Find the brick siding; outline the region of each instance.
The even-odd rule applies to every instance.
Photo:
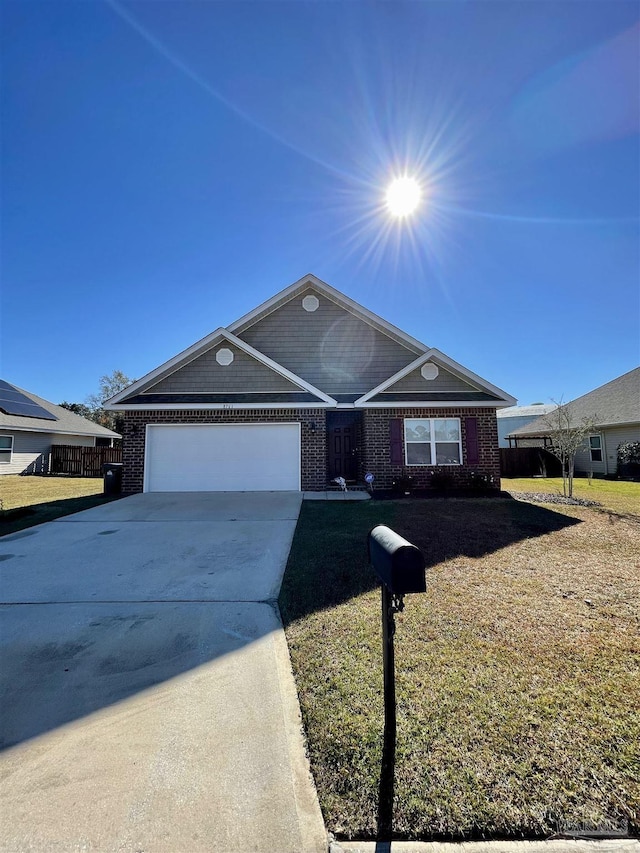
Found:
[[[392,409],[364,409],[361,454],[361,469],[363,474],[369,471],[375,475],[375,488],[386,489],[392,488],[393,481],[405,476],[414,477],[416,488],[430,488],[433,473],[442,473],[451,477],[454,485],[463,488],[472,486],[472,473],[482,474],[493,479],[492,488],[500,489],[500,462],[497,429],[496,410],[491,408],[446,408],[440,409],[404,408]],[[392,419],[421,418],[459,418],[461,422],[463,458],[463,464],[458,466],[392,466],[390,459],[390,432],[389,423]],[[469,465],[466,461],[466,446],[465,417],[477,418],[479,459],[477,464]],[[404,455],[404,435],[403,431],[403,459]]]
[[[285,409],[258,409],[254,410],[226,410],[142,411],[126,413],[123,432],[123,494],[143,492],[145,443],[145,425],[150,424],[212,424],[251,423],[285,423],[300,422],[302,451],[301,478],[303,490],[324,490],[326,482],[326,434],[324,409],[289,410]],[[315,424],[315,433],[311,428],[311,424]]]
[[[362,411],[360,451],[361,474],[371,471],[375,476],[375,487],[381,489],[391,489],[394,480],[406,475],[414,477],[417,488],[429,488],[434,472],[445,473],[452,478],[454,485],[464,488],[471,485],[473,472],[493,478],[492,487],[500,489],[500,464],[495,409],[459,408],[436,409],[370,409]],[[145,440],[145,425],[150,424],[215,424],[248,423],[283,423],[300,422],[302,447],[301,478],[303,490],[324,490],[326,486],[326,464],[327,454],[325,409],[290,410],[286,409],[228,410],[142,411],[125,413],[123,434],[123,494],[131,494],[143,491]],[[462,431],[463,464],[459,466],[392,466],[390,462],[390,446],[389,423],[393,418],[417,418],[421,417],[460,418]],[[465,417],[477,418],[479,461],[474,466],[466,463]],[[310,428],[315,423],[315,432]]]

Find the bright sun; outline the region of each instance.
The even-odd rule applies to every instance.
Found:
[[[420,185],[414,178],[405,176],[394,180],[389,186],[386,193],[386,204],[389,211],[394,217],[404,217],[409,215],[415,211],[421,201],[422,193]]]

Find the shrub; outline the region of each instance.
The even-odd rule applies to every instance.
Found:
[[[487,474],[476,472],[471,472],[470,479],[471,488],[475,491],[485,491],[494,486],[493,477]]]
[[[640,479],[640,442],[626,442],[619,445],[617,453],[617,463],[618,477],[621,479],[635,480]]]
[[[454,479],[449,473],[442,471],[434,471],[431,475],[431,487],[438,491],[446,491],[454,485]]]

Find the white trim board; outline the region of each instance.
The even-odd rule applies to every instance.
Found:
[[[273,409],[293,410],[302,409],[330,409],[336,407],[335,403],[320,401],[316,402],[284,403],[187,403],[137,404],[127,405],[126,411],[183,411],[187,410],[204,411],[213,411],[224,410],[235,411]]]

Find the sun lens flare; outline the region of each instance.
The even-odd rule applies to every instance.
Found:
[[[400,218],[405,217],[411,214],[416,210],[420,203],[422,198],[422,190],[417,180],[411,177],[405,176],[394,180],[389,186],[386,193],[386,203],[388,211],[394,216]]]

